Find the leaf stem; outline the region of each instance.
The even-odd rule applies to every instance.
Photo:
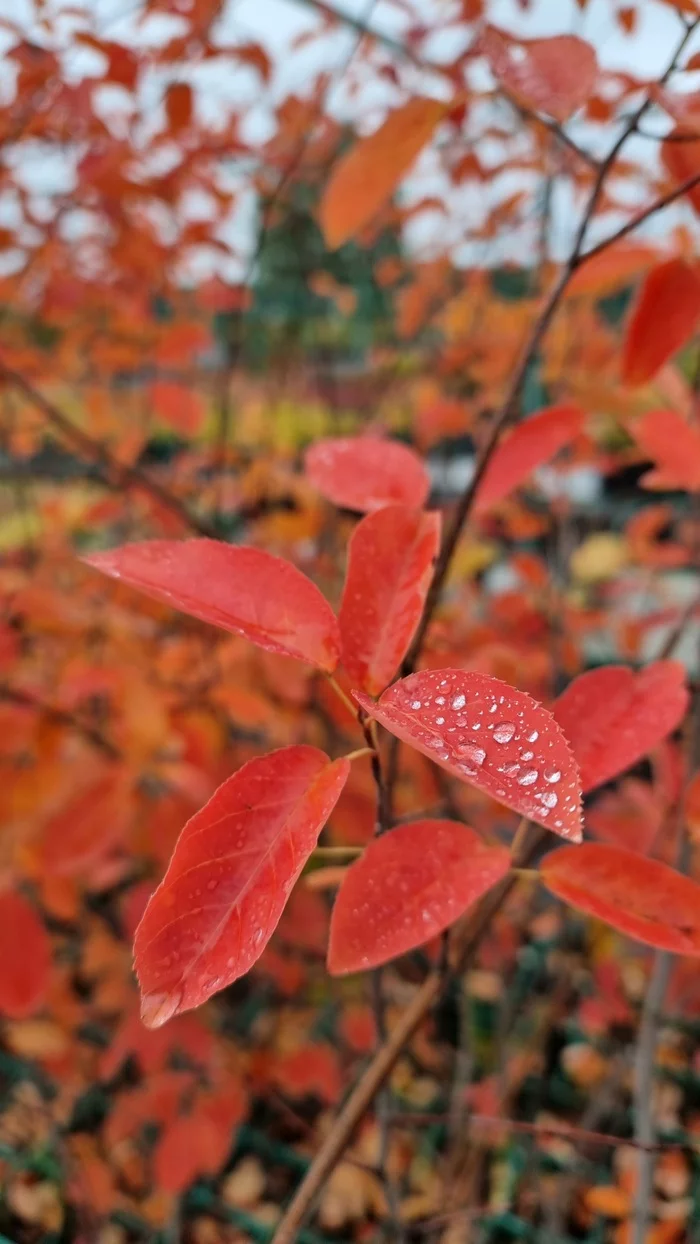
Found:
[[[354,704],[340,686],[333,674],[328,673],[326,676],[329,684],[351,714],[356,720],[358,717],[358,706]]]
[[[345,755],[343,759],[350,761],[366,756],[374,756],[376,753],[374,748],[368,747],[364,747],[355,750]]]

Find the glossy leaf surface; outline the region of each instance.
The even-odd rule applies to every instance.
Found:
[[[587,914],[604,921],[619,931],[649,945],[682,954],[700,956],[700,885],[659,861],[647,858],[624,848],[586,842],[576,849],[565,847],[548,854],[540,865],[542,881],[553,894]]]
[[[366,516],[356,527],[349,544],[346,580],[338,616],[341,638],[341,660],[353,684],[373,695],[379,694],[390,682],[407,650],[421,615],[439,547],[441,522],[439,514],[398,506],[388,506]]]
[[[390,504],[400,504],[416,507],[423,505],[430,490],[430,478],[423,462],[414,451],[400,443],[375,436],[322,439],[310,447],[305,458],[305,469],[308,478],[324,497],[339,506],[362,512],[369,512]]]
[[[676,410],[651,410],[640,418],[636,418],[629,424],[629,430],[640,448],[655,464],[655,468],[644,475],[640,482],[645,487],[652,489],[683,489],[689,491],[700,491],[700,430],[681,416]]]
[[[376,703],[363,693],[352,693],[368,714],[399,738],[417,749],[456,777],[476,787],[513,810],[576,842],[581,840],[581,794],[578,767],[564,733],[549,711],[527,694],[489,675],[454,669],[418,672],[392,685]]]
[[[173,1015],[196,1006],[249,970],[260,955],[277,925],[290,892],[312,850],[350,771],[348,760],[330,761],[322,751],[298,744],[252,760],[220,786],[208,803],[184,826],[164,878],[150,900],[135,935],[134,958],[142,994],[142,1017],[148,1026],[158,1027]]]
[[[487,26],[480,40],[480,45],[487,57],[494,73],[505,89],[527,108],[542,112],[563,121],[586,102],[593,89],[598,73],[597,59],[593,46],[577,36],[561,35],[548,38],[516,41],[496,27]]]
[[[589,791],[619,775],[646,755],[681,723],[686,711],[688,700],[684,666],[674,661],[658,661],[637,673],[624,666],[609,666],[587,672],[575,679],[553,705],[552,711],[569,741],[579,765],[583,791]]]
[[[379,129],[367,137],[359,139],[337,164],[325,190],[320,204],[319,217],[326,244],[332,248],[339,247],[369,223],[385,203],[428,141],[447,110],[445,104],[435,99],[415,97],[389,115]]]
[[[544,409],[521,422],[498,446],[479,485],[474,508],[478,514],[506,497],[525,481],[536,468],[549,460],[576,437],[583,425],[584,413],[578,406],[563,404]]]
[[[654,267],[645,278],[633,306],[626,326],[621,365],[622,380],[628,384],[641,384],[647,381],[692,337],[700,318],[700,279],[697,270],[680,257],[675,257]]]
[[[336,899],[331,920],[328,960],[329,971],[335,975],[373,968],[421,945],[450,926],[461,915],[508,872],[511,856],[505,847],[488,847],[471,828],[449,820],[423,820],[404,824],[371,841],[362,856],[349,868]]]
[[[51,949],[48,933],[33,906],[19,893],[7,891],[0,893],[0,1014],[11,1019],[23,1019],[33,1014],[42,1004],[48,992],[51,968]]]
[[[339,657],[339,634],[335,615],[315,584],[289,562],[264,551],[208,539],[180,541],[156,540],[132,544],[85,558],[88,564],[108,575],[194,617],[243,636],[264,649],[300,659],[325,671],[333,671]]]

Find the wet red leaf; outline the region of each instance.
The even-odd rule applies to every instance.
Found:
[[[341,660],[353,684],[373,695],[379,694],[389,683],[406,653],[422,612],[439,546],[441,523],[439,514],[398,506],[388,506],[366,516],[357,526],[350,541],[345,586],[338,616],[341,638]]]
[[[622,933],[654,947],[682,954],[700,956],[700,885],[661,862],[647,858],[624,848],[600,844],[586,843],[576,848],[564,847],[547,855],[540,865],[542,879],[547,888],[558,897],[587,914],[604,921]]]
[[[489,847],[467,826],[449,820],[423,820],[401,825],[373,840],[347,872],[335,901],[331,920],[328,965],[330,973],[337,975],[375,967],[420,946],[447,928],[509,871],[510,853],[504,846]]]
[[[684,666],[674,661],[658,661],[638,673],[622,666],[608,666],[587,672],[573,681],[552,707],[552,711],[570,743],[581,772],[582,789],[586,792],[616,777],[645,756],[681,723],[687,709],[688,695]]]
[[[222,629],[242,635],[264,649],[300,659],[328,672],[334,670],[340,653],[337,619],[316,585],[288,561],[261,550],[208,539],[182,541],[157,540],[125,545],[110,551],[92,555],[84,560],[96,569],[167,604]]]
[[[415,452],[402,443],[371,436],[321,439],[310,447],[305,456],[305,469],[307,477],[323,496],[337,505],[360,512],[369,512],[390,504],[398,504],[419,507],[426,501],[430,487],[430,481],[425,465]]]
[[[135,934],[134,959],[142,994],[142,1017],[148,1026],[157,1027],[179,1012],[192,1009],[248,971],[261,954],[278,923],[289,894],[313,848],[348,776],[349,762],[343,759],[331,762],[322,751],[297,744],[251,760],[221,786],[207,803],[184,827],[163,880],[151,899]]]
[[[397,737],[410,744],[459,779],[473,785],[516,812],[575,842],[581,840],[581,794],[578,767],[566,738],[550,712],[524,692],[488,675],[455,669],[420,671],[392,685],[375,704],[365,693],[353,692],[354,697],[367,713]]]

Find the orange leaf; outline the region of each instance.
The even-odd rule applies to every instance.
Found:
[[[173,133],[178,133],[191,124],[193,112],[193,94],[190,85],[183,82],[169,84],[165,93],[164,103],[169,130]]]
[[[196,434],[201,426],[204,416],[204,408],[200,397],[191,390],[180,384],[157,380],[149,389],[149,400],[154,410],[166,425],[186,437]]]
[[[326,187],[320,203],[319,217],[326,244],[331,248],[339,247],[369,223],[388,199],[451,106],[435,99],[416,97],[388,116],[380,128],[368,137],[361,138],[337,164]]]
[[[700,491],[700,430],[693,424],[689,423],[673,409],[651,411],[629,424],[629,431],[640,447],[656,464],[656,468],[643,476],[640,482],[645,487],[652,489],[681,489],[693,492]]]
[[[583,912],[607,923],[620,932],[649,945],[676,953],[700,956],[700,885],[664,864],[620,847],[590,843],[575,847],[564,847],[547,855],[540,865],[541,878],[546,887],[558,897]]]
[[[692,336],[700,319],[700,278],[695,268],[678,256],[655,266],[644,280],[627,322],[622,354],[621,371],[623,382],[630,385],[637,385],[648,381]]]

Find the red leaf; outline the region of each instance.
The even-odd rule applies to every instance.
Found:
[[[201,398],[198,394],[181,384],[163,381],[158,381],[150,386],[148,393],[150,403],[161,420],[169,427],[187,437],[194,435],[198,432],[203,421],[205,412]]]
[[[693,131],[680,125],[665,138],[661,145],[661,156],[662,162],[673,180],[681,185],[700,172],[700,138],[694,140],[690,137]],[[688,199],[696,213],[700,213],[700,183],[689,190],[684,197]]]
[[[343,1083],[336,1051],[326,1044],[312,1043],[298,1049],[280,1058],[275,1064],[274,1079],[286,1094],[298,1098],[312,1094],[331,1106],[339,1100],[343,1090]]]
[[[587,914],[604,921],[619,931],[649,945],[677,953],[700,956],[700,886],[661,862],[647,858],[625,848],[589,843],[576,848],[563,847],[547,855],[540,865],[542,881],[553,894]]]
[[[41,848],[41,864],[46,873],[56,876],[67,876],[83,874],[112,852],[114,848],[125,836],[134,810],[131,798],[131,780],[120,768],[113,766],[111,770],[82,789],[78,789],[44,826]]]
[[[9,1018],[22,1019],[32,1015],[42,1005],[49,987],[51,968],[51,949],[48,933],[32,905],[20,894],[7,891],[0,895],[0,1013]]]
[[[640,482],[645,487],[655,489],[682,489],[693,492],[700,490],[700,432],[695,426],[690,424],[675,410],[652,410],[629,424],[629,431],[645,454],[656,463],[656,469],[645,473]]]
[[[373,840],[345,875],[332,912],[328,958],[328,970],[335,975],[373,968],[422,945],[446,929],[510,870],[510,853],[504,846],[487,847],[472,829],[449,820],[425,820],[404,824]]]
[[[177,133],[191,124],[193,112],[193,97],[192,90],[189,84],[182,82],[170,84],[166,89],[164,101],[168,127],[172,133]]]
[[[562,122],[588,100],[593,90],[598,74],[596,53],[590,44],[577,36],[564,35],[530,40],[515,40],[494,26],[487,26],[480,38],[480,48],[488,59],[495,75],[506,89],[528,108],[551,115]]]
[[[359,139],[336,165],[323,194],[319,209],[319,220],[328,248],[338,248],[371,221],[390,196],[451,106],[435,99],[416,97],[390,114],[379,129],[369,136]]]
[[[655,266],[644,279],[627,322],[622,353],[621,374],[624,383],[634,385],[645,383],[691,338],[700,319],[700,279],[695,269],[679,256]]]
[[[623,666],[608,666],[585,673],[573,681],[552,707],[552,711],[570,743],[579,766],[583,791],[587,792],[617,776],[641,759],[679,725],[686,712],[688,700],[684,666],[674,661],[658,661],[637,674]]]
[[[225,1162],[233,1143],[236,1128],[245,1116],[247,1103],[242,1087],[232,1080],[216,1093],[201,1099],[190,1114],[179,1117],[168,1126],[159,1139],[153,1154],[154,1183],[157,1188],[173,1193],[180,1193],[199,1176],[216,1174]]]
[[[209,538],[183,541],[156,540],[128,545],[84,559],[89,565],[182,611],[225,630],[242,635],[264,649],[291,656],[329,672],[338,664],[340,643],[337,620],[318,588],[290,562],[258,549],[226,544]]]
[[[581,797],[579,771],[566,738],[551,713],[525,693],[492,676],[455,669],[443,669],[416,673],[390,686],[376,703],[363,693],[352,692],[358,703],[390,732],[417,749],[453,775],[487,793],[497,801],[560,835],[578,842],[581,838]]]
[[[481,512],[504,498],[525,481],[534,469],[551,458],[574,439],[581,430],[584,418],[583,412],[578,406],[563,404],[543,409],[518,425],[497,448],[479,485],[475,503],[475,512]]]
[[[305,471],[310,481],[324,497],[339,506],[362,512],[369,512],[390,504],[402,504],[418,508],[424,504],[430,489],[430,478],[422,460],[408,447],[398,442],[370,436],[324,439],[313,444],[305,455]]]
[[[440,514],[399,506],[388,506],[366,516],[357,526],[349,543],[347,576],[338,617],[341,639],[341,660],[353,683],[373,695],[379,694],[391,680],[407,650],[421,616],[439,546],[441,525]]]
[[[134,960],[142,994],[142,1016],[148,1027],[157,1027],[179,1012],[195,1007],[248,971],[262,953],[281,916],[287,897],[309,856],[348,776],[349,762],[343,759],[331,762],[322,751],[297,744],[251,760],[220,786],[207,804],[184,827],[163,880],[151,898],[134,938]]]

